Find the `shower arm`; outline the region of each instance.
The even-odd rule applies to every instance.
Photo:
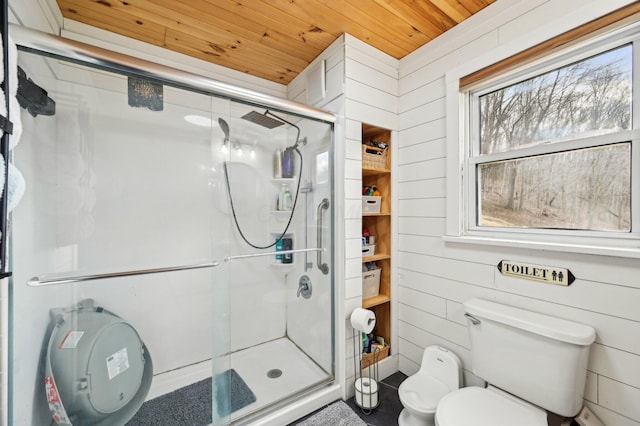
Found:
[[[299,143],[302,142],[304,146],[306,143],[306,138],[304,138],[301,142],[300,137],[300,128],[296,125],[277,115],[273,113],[269,110],[266,110],[264,114],[266,115],[270,115],[277,119],[278,120],[283,122],[295,128],[297,132],[295,143],[290,148],[294,149],[298,147]]]

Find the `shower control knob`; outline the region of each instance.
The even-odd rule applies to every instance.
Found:
[[[306,275],[304,275],[300,278],[299,283],[299,287],[297,293],[297,297],[301,296],[306,299],[310,298],[312,294],[312,289],[311,282],[310,278]]]

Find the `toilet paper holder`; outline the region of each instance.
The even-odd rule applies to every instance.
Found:
[[[381,351],[377,348],[371,357],[363,357],[363,334],[369,334],[373,329],[376,321],[375,316],[370,317],[371,311],[364,310],[360,308],[356,308],[352,314],[351,319],[353,340],[355,381],[354,379],[355,395],[355,404],[360,407],[362,412],[367,415],[371,413],[379,405],[378,366],[379,356]]]

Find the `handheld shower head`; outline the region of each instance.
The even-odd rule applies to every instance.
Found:
[[[224,119],[220,118],[219,117],[218,122],[218,123],[225,136],[224,141],[225,144],[230,141],[229,134],[230,136],[230,129],[228,124]]]

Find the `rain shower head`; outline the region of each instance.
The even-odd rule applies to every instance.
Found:
[[[296,125],[275,114],[268,110],[266,110],[263,114],[253,111],[250,112],[241,117],[241,118],[270,129],[278,127],[284,124],[287,124],[293,127],[297,130],[297,134],[295,142],[290,148],[296,149],[301,144],[306,146],[307,138],[300,139],[300,128]]]
[[[229,134],[230,136],[230,131],[228,123],[223,119],[219,117],[218,122],[218,123],[225,136],[224,142],[225,144],[230,141]]]
[[[241,118],[270,129],[278,127],[286,123],[283,120],[276,118],[269,117],[268,114],[274,115],[267,110],[262,114],[255,111],[250,112],[241,117]]]

